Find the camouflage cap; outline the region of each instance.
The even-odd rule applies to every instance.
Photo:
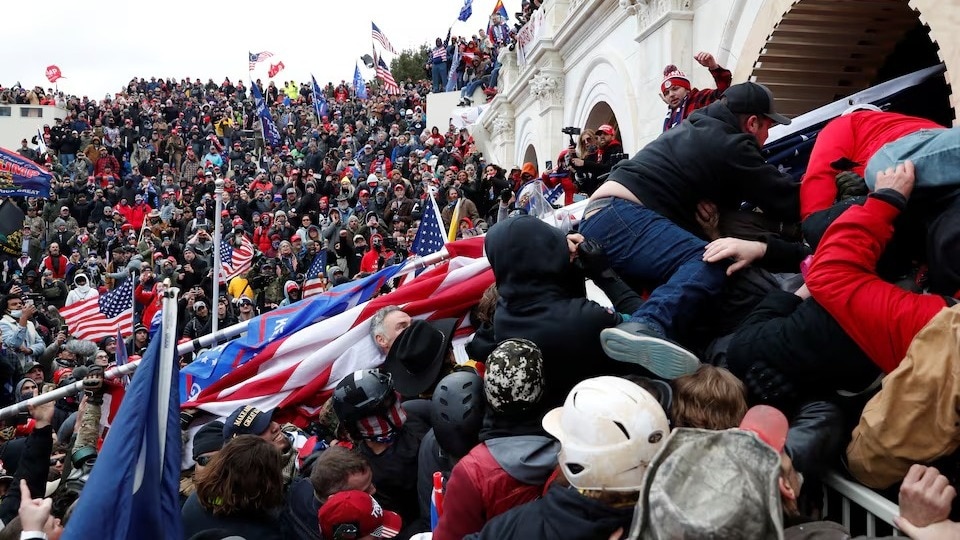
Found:
[[[509,339],[500,343],[489,356],[485,367],[484,380],[484,389],[486,400],[494,410],[500,413],[513,414],[527,411],[539,402],[543,394],[542,354],[539,348],[533,342],[523,339]]]

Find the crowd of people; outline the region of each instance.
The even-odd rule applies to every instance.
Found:
[[[300,300],[311,267],[323,252],[328,263],[317,274],[327,289],[411,257],[418,229],[437,203],[444,228],[482,235],[496,281],[469,315],[475,332],[463,364],[451,351],[457,320],[415,321],[398,306],[385,307],[371,318],[371,336],[384,363],[345,376],[309,427],[277,423],[273,412],[245,404],[221,420],[189,408],[181,416],[186,462],[180,485],[184,538],[409,538],[431,530],[434,538],[847,538],[849,531],[823,520],[818,477],[841,462],[860,483],[882,490],[900,484],[900,529],[914,538],[949,538],[960,533],[951,518],[957,480],[957,417],[953,401],[960,386],[960,272],[956,154],[958,130],[872,107],[859,107],[828,123],[820,133],[801,184],[765,161],[761,149],[772,126],[791,122],[776,112],[774,94],[758,83],[736,84],[708,52],[695,57],[713,76],[717,89],[695,90],[682,70],[667,65],[659,94],[668,107],[662,135],[629,158],[609,124],[569,132],[571,143],[550,170],[486,162],[467,131],[425,124],[425,94],[446,87],[451,70],[460,82],[496,86],[496,49],[510,40],[438,38],[429,81],[407,81],[399,95],[376,93],[359,100],[346,82],[323,88],[329,113],[318,117],[310,84],[259,82],[281,134],[280,146],[265,146],[252,97],[243,82],[139,78],[103,101],[5,89],[8,99],[60,101],[68,114],[40,131],[43,141],[24,139],[19,153],[54,172],[48,199],[13,199],[25,216],[21,256],[4,262],[0,406],[23,401],[52,388],[82,381],[84,391],[3,421],[0,538],[58,538],[94,464],[106,399],[115,382],[102,375],[118,358],[143,355],[165,287],[180,287],[177,338],[194,339],[221,328]],[[126,341],[75,339],[60,310],[124,286],[133,288],[136,324]],[[565,200],[589,199],[575,231],[564,232],[532,216],[524,188],[539,180],[546,188],[561,187]],[[253,246],[251,269],[227,280],[213,298],[215,189],[223,182],[222,243]],[[586,297],[588,278],[607,296],[609,307]],[[443,494],[443,508],[431,509],[436,490]],[[462,71],[447,58],[463,58]]]

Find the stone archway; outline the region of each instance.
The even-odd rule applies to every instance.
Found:
[[[914,6],[923,0],[767,0],[760,9],[744,44],[735,75],[736,80],[752,79],[769,86],[776,96],[780,108],[787,116],[794,116],[912,71],[947,61],[948,76],[923,97],[923,110],[909,111],[947,123],[956,119],[950,101],[956,103],[957,95],[951,95],[947,83],[951,74],[950,58],[943,55],[937,36]],[[956,4],[957,0],[940,0],[938,9],[941,13],[955,9],[941,4]],[[952,34],[950,41],[960,41],[960,36]]]
[[[542,165],[538,162],[537,152],[534,146],[531,144],[526,147],[524,151],[523,158],[521,161],[521,164],[529,162],[534,164],[538,172],[543,169]]]

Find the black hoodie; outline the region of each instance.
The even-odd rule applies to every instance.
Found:
[[[620,508],[614,508],[580,495],[576,489],[552,485],[542,499],[515,508],[494,518],[486,524],[480,533],[468,536],[465,538],[482,540],[489,539],[505,540],[514,539],[550,539],[583,540],[606,539],[619,528],[629,531],[634,512],[633,505]]]
[[[608,360],[601,347],[599,337],[600,331],[621,323],[621,315],[585,298],[584,275],[571,264],[566,239],[563,232],[531,216],[516,216],[492,226],[486,237],[485,249],[493,270],[500,297],[494,319],[494,333],[497,342],[512,338],[528,339],[538,345],[543,355],[543,370],[546,388],[542,404],[546,407],[561,406],[570,390],[581,380],[603,374],[624,373],[630,366]]]

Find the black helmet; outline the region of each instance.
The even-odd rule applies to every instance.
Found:
[[[437,385],[432,397],[431,423],[439,446],[450,456],[459,459],[466,455],[479,441],[479,433],[483,420],[486,403],[483,390],[483,379],[473,371],[458,371],[445,376]]]
[[[393,406],[396,396],[391,375],[375,369],[368,369],[357,371],[343,378],[338,384],[333,393],[333,408],[342,426],[346,428],[351,434],[355,434],[355,423],[364,418],[381,414]]]

